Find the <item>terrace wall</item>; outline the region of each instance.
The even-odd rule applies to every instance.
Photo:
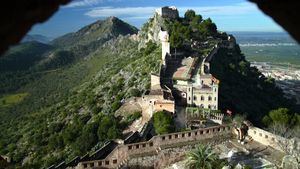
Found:
[[[176,145],[183,144],[200,141],[208,139],[211,139],[215,137],[223,136],[227,136],[232,134],[232,127],[228,125],[221,125],[213,127],[200,129],[189,131],[174,133],[155,136],[150,140],[145,142],[141,142],[132,144],[125,144],[117,146],[105,159],[101,160],[89,161],[81,162],[77,165],[76,169],[96,168],[96,167],[101,168],[101,167],[110,168],[120,168],[124,164],[131,158],[136,157],[156,154],[161,150],[167,147],[176,147]]]

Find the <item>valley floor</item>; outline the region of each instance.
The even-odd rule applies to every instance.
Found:
[[[251,65],[256,67],[257,68],[267,77],[271,77],[275,79],[276,83],[284,92],[286,96],[286,97],[290,98],[292,97],[296,98],[298,104],[300,104],[300,69],[298,66],[294,66],[290,64],[274,64],[266,62],[252,62]]]

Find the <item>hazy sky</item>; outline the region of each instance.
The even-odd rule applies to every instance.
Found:
[[[217,25],[219,30],[226,31],[258,31],[277,32],[282,30],[272,19],[265,15],[253,4],[245,0],[72,0],[74,1],[65,6],[61,7],[59,11],[47,21],[44,23],[34,26],[30,33],[31,34],[40,34],[52,37],[56,37],[66,33],[73,32],[88,24],[100,19],[103,19],[110,16],[116,16],[133,25],[140,28],[142,24],[146,22],[149,17],[153,15],[156,8],[163,6],[176,6],[178,9],[182,17],[187,9],[192,9],[205,18],[210,17]]]

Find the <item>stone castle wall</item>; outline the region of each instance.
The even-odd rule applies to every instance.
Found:
[[[248,131],[248,135],[254,140],[260,143],[278,150],[285,151],[282,146],[283,145],[288,145],[286,146],[290,149],[298,150],[296,151],[300,152],[300,143],[299,139],[294,141],[293,143],[291,139],[286,139],[277,135],[256,127],[250,127]]]
[[[103,167],[108,168],[119,168],[123,165],[126,164],[129,159],[141,156],[145,156],[149,155],[149,156],[157,154],[157,152],[167,147],[176,147],[176,145],[185,144],[195,142],[203,141],[207,139],[211,139],[215,137],[223,136],[225,137],[231,135],[232,131],[232,127],[228,125],[221,125],[213,127],[200,129],[189,131],[174,133],[155,136],[150,140],[145,142],[141,142],[132,144],[125,144],[117,146],[105,159],[101,160],[90,161],[80,162],[76,167],[76,169],[94,168],[99,167],[99,168]]]

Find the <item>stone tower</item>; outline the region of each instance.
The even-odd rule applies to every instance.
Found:
[[[218,84],[218,80],[214,80],[213,85],[212,83],[213,97],[215,105],[213,106],[215,106],[215,110],[218,110],[218,91],[219,85]]]
[[[162,45],[162,63],[164,67],[165,69],[166,67],[166,56],[170,55],[170,50],[169,35],[167,31],[160,31],[159,35]]]

